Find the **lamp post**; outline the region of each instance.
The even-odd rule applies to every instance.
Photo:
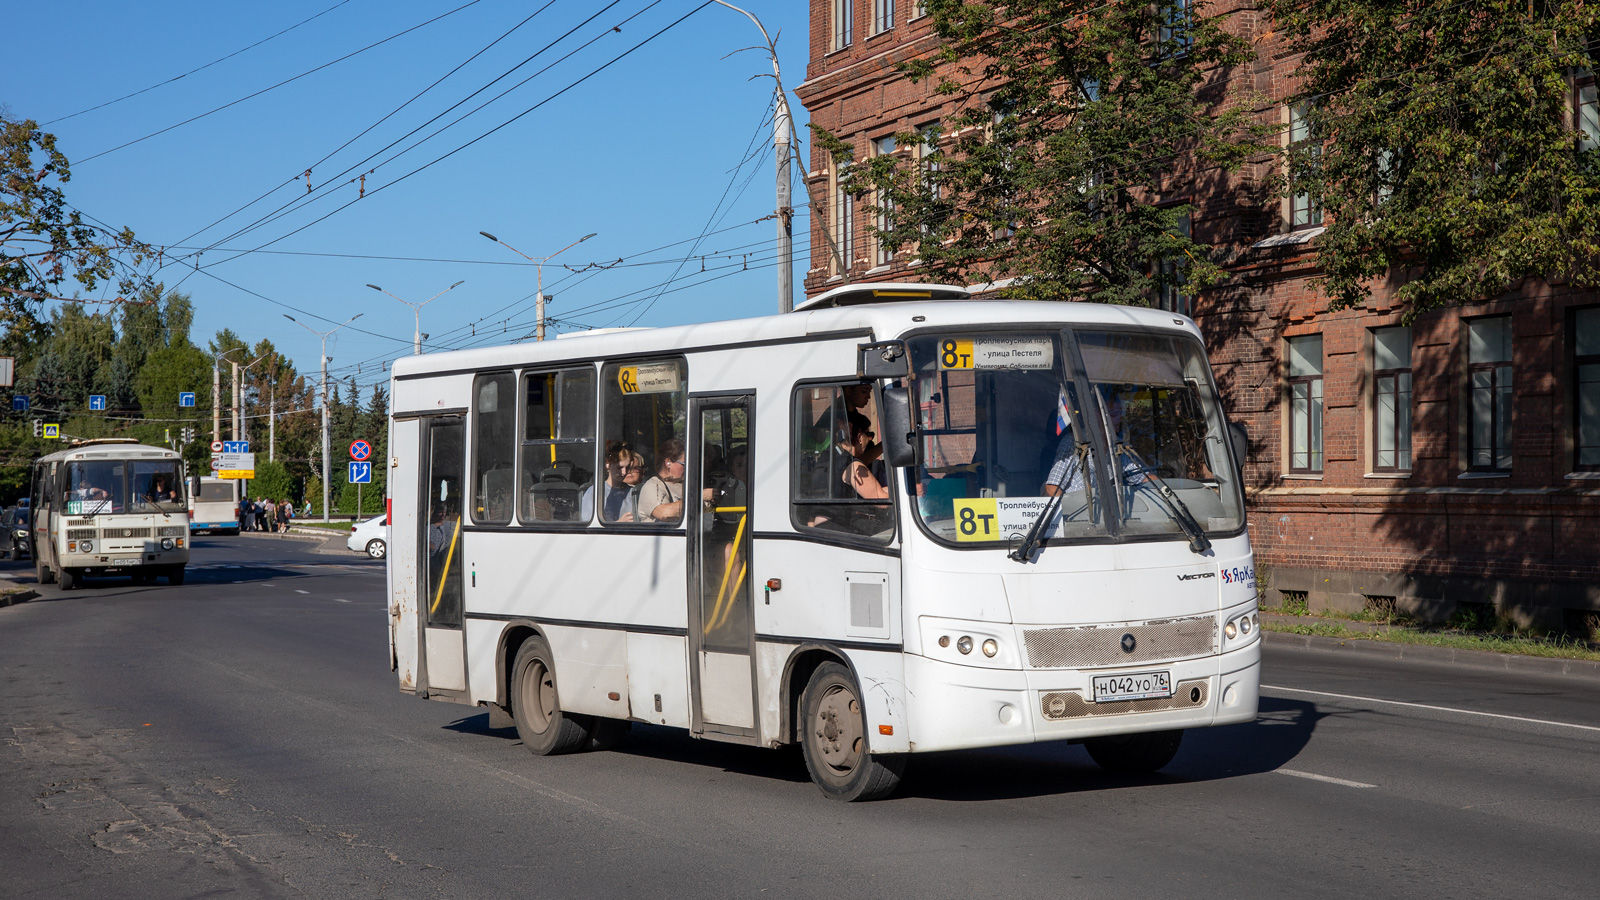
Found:
[[[590,233],[546,257],[538,258],[531,257],[499,239],[494,235],[485,231],[479,231],[481,235],[501,245],[536,264],[538,275],[538,291],[536,295],[536,340],[541,341],[545,340],[545,307],[547,299],[542,290],[542,265],[566,250],[598,235],[595,233]]]
[[[776,87],[776,103],[773,124],[773,141],[777,162],[776,198],[779,311],[785,313],[792,311],[793,286],[792,279],[793,214],[790,177],[792,129],[791,117],[786,94],[782,84],[775,44],[758,18],[748,11],[721,0],[711,1],[747,16],[760,30],[771,59]]]
[[[253,361],[242,366],[238,362],[229,361],[233,369],[233,390],[234,394],[233,439],[237,441],[248,439],[244,424],[245,417],[243,407],[245,397],[242,387],[242,378],[247,377],[249,369],[268,358],[267,353]]]
[[[414,355],[421,355],[420,343],[422,338],[420,330],[420,309],[444,294],[454,289],[464,282],[463,280],[455,283],[427,300],[420,303],[413,303],[398,297],[377,285],[368,283],[366,286],[382,293],[414,309]]]
[[[361,317],[362,313],[358,313],[346,321],[325,332],[319,332],[300,322],[291,316],[284,314],[286,318],[319,337],[321,344],[320,360],[321,372],[320,392],[321,398],[322,489],[322,522],[329,523],[330,477],[330,426],[327,387],[327,376],[329,359],[326,355],[326,342],[328,337],[341,328]]]

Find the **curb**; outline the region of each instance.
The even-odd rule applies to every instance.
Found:
[[[22,588],[17,590],[13,590],[0,593],[0,608],[33,600],[39,596],[38,592],[32,588]]]
[[[1458,665],[1483,671],[1576,678],[1600,682],[1600,661],[1560,659],[1422,645],[1401,644],[1374,640],[1341,638],[1268,631],[1262,633],[1268,643],[1295,646],[1312,651],[1348,654],[1378,659],[1411,661]]]

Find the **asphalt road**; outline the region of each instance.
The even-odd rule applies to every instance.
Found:
[[[1268,646],[1261,717],[1255,724],[1189,733],[1176,761],[1159,776],[1131,779],[1103,775],[1079,746],[1051,745],[917,757],[900,794],[882,803],[844,805],[824,798],[807,780],[798,754],[695,741],[680,731],[639,726],[618,751],[538,759],[472,709],[402,696],[388,667],[381,565],[355,555],[316,554],[309,542],[249,536],[200,539],[188,585],[136,587],[109,579],[0,610],[0,897],[627,897],[1362,897],[1587,897],[1600,885],[1600,682],[1487,673],[1461,666],[1379,662],[1323,652]]]

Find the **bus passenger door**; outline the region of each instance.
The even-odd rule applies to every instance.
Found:
[[[422,622],[423,651],[417,687],[418,693],[466,690],[463,618],[462,549],[462,529],[465,501],[463,420],[457,416],[424,420],[420,459],[424,460],[422,491],[417,503],[418,529],[419,618]]]
[[[754,402],[754,395],[691,397],[691,443],[697,450],[696,475],[687,486],[686,501],[688,538],[691,550],[688,618],[693,731],[757,737],[750,578],[751,525],[753,492],[748,485]]]

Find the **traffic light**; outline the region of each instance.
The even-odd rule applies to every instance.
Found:
[[[182,429],[182,439],[185,444],[192,443],[195,439],[195,428],[191,426],[187,426]]]
[[[42,427],[42,420],[32,420],[32,432],[34,437],[38,438],[42,437],[43,430]]]

